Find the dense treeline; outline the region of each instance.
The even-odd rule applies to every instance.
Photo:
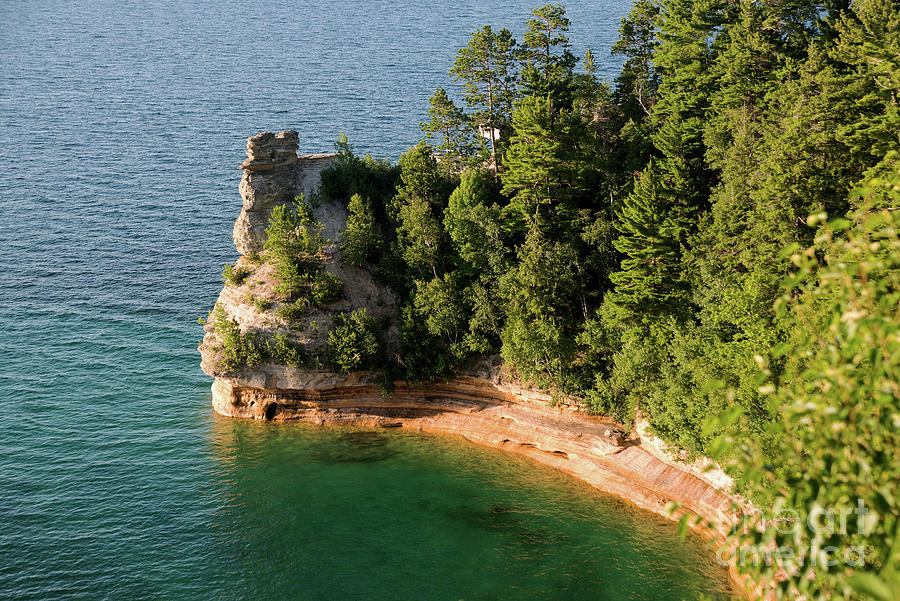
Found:
[[[458,54],[449,76],[461,86],[462,107],[442,88],[431,97],[423,142],[405,152],[397,166],[354,155],[345,139],[339,142],[340,162],[323,176],[323,194],[353,200],[342,247],[346,261],[368,266],[400,294],[400,353],[382,369],[399,378],[422,379],[445,375],[486,353],[499,353],[518,377],[559,392],[581,396],[596,410],[628,420],[640,412],[661,437],[683,448],[739,463],[746,489],[758,498],[783,496],[796,506],[822,501],[818,491],[794,498],[784,491],[840,462],[814,455],[831,444],[849,445],[835,433],[850,430],[869,441],[853,443],[868,476],[843,479],[836,505],[875,486],[894,489],[878,498],[883,538],[867,550],[880,579],[853,585],[877,598],[900,564],[897,439],[900,422],[896,221],[890,212],[900,207],[900,141],[900,5],[893,0],[760,2],[737,0],[637,0],[612,51],[624,57],[624,67],[612,86],[598,79],[590,51],[580,60],[570,52],[565,9],[551,4],[534,11],[521,40],[485,25]],[[834,580],[820,567],[811,579],[786,580],[784,595],[801,581],[811,595],[854,598],[846,578]],[[830,431],[809,436],[792,424],[797,399],[839,418],[805,419]],[[865,292],[871,337],[851,315]],[[829,394],[855,386],[854,406]],[[852,416],[874,414],[874,422],[857,431]],[[835,389],[828,368],[849,370]],[[808,461],[785,455],[786,447],[809,453]],[[722,451],[726,438],[745,451]]]

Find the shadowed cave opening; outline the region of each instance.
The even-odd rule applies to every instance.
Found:
[[[273,402],[268,404],[265,410],[264,416],[266,420],[272,420],[277,413],[279,407],[277,402]]]

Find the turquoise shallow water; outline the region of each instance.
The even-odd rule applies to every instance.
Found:
[[[371,434],[232,422],[211,415],[209,381],[198,369],[196,318],[211,306],[220,288],[220,265],[236,257],[228,235],[240,204],[237,188],[245,138],[263,130],[298,129],[303,152],[327,151],[340,130],[347,131],[359,151],[395,158],[416,139],[428,98],[470,30],[488,22],[519,30],[531,4],[515,1],[498,6],[466,1],[429,5],[406,2],[198,2],[151,0],[139,3],[38,0],[0,4],[0,142],[5,159],[0,198],[0,599],[688,599],[722,580],[696,542],[679,542],[672,527],[608,501],[557,474],[456,441],[394,433]],[[569,4],[577,53],[589,46],[605,57],[627,0]],[[603,69],[611,77],[618,63],[609,59]]]

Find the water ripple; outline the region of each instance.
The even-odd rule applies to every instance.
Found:
[[[576,598],[626,580],[631,569],[683,582],[687,591],[701,577],[679,569],[678,552],[669,530],[632,519],[634,555],[602,571],[590,558],[603,547],[603,531],[587,527],[623,509],[599,510],[591,495],[563,493],[552,476],[539,492],[502,484],[525,467],[490,467],[492,458],[468,450],[437,452],[431,443],[344,437],[221,422],[210,415],[209,380],[198,369],[196,318],[210,308],[221,286],[221,265],[237,256],[228,234],[240,204],[237,188],[245,138],[260,131],[296,128],[303,152],[328,151],[340,131],[347,132],[359,152],[394,158],[418,136],[432,89],[449,84],[445,73],[470,32],[487,21],[519,31],[533,3],[454,2],[423,5],[405,1],[215,2],[157,0],[135,3],[43,1],[0,4],[0,144],[7,151],[5,176],[0,179],[0,416],[0,599],[242,599],[423,598],[453,598]],[[575,52],[606,56],[628,0],[569,4]],[[647,541],[675,545],[668,556],[646,548]],[[613,58],[600,62],[603,75],[611,79],[619,65]]]

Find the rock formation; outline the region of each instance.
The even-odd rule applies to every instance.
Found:
[[[479,443],[525,455],[580,478],[595,487],[669,519],[688,513],[719,525],[718,529],[696,526],[703,535],[720,538],[732,520],[732,497],[720,490],[731,482],[722,472],[679,461],[657,441],[605,418],[589,415],[575,398],[551,404],[551,396],[508,379],[499,358],[488,358],[454,379],[423,386],[398,382],[391,396],[384,396],[371,373],[338,374],[328,371],[267,362],[253,367],[229,371],[222,368],[214,328],[210,324],[201,350],[203,371],[214,378],[212,403],[217,412],[227,416],[278,421],[301,420],[324,424],[353,424],[371,427],[408,427],[427,431],[458,434]],[[344,281],[343,297],[333,305],[310,310],[306,318],[309,326],[299,331],[280,321],[271,309],[260,309],[255,299],[271,293],[273,282],[271,265],[256,266],[245,284],[226,284],[217,303],[242,331],[269,340],[281,334],[315,353],[323,348],[323,337],[335,312],[365,307],[375,316],[391,318],[397,299],[365,270],[343,266],[335,244],[328,245],[326,269]],[[243,256],[261,251],[270,210],[301,192],[312,193],[318,187],[321,171],[334,160],[335,155],[297,156],[297,132],[288,131],[275,135],[268,132],[249,138],[240,189],[244,204],[234,228],[234,242]],[[345,205],[323,201],[313,206],[314,217],[323,223],[326,237],[335,241],[347,218]],[[668,508],[673,501],[681,506],[673,514]],[[237,265],[249,266],[249,257],[242,257]]]
[[[247,139],[247,158],[240,166],[244,171],[239,187],[243,203],[242,210],[234,225],[233,239],[238,250],[242,255],[261,252],[265,238],[265,231],[271,211],[275,206],[291,201],[299,194],[312,192],[319,187],[321,171],[335,159],[335,153],[298,156],[298,133],[292,129],[276,134],[265,132]]]

